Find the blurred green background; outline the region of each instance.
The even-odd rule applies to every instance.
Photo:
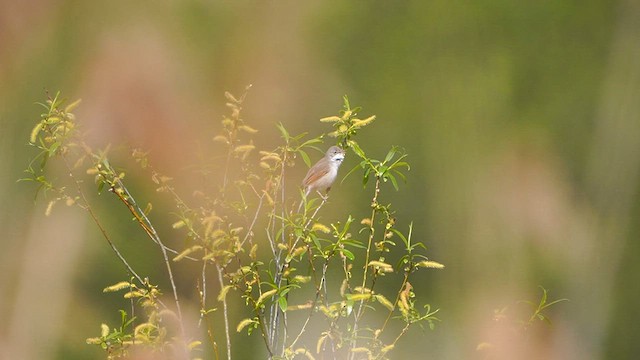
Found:
[[[359,140],[373,156],[382,157],[393,143],[405,147],[412,165],[408,183],[397,193],[386,192],[405,228],[414,220],[414,236],[426,243],[430,257],[448,266],[420,277],[420,299],[442,309],[436,331],[412,331],[392,356],[443,359],[483,358],[475,346],[484,341],[500,344],[501,334],[493,325],[493,311],[522,299],[535,300],[540,296],[539,284],[549,289],[552,298],[570,298],[550,311],[553,324],[528,347],[505,343],[495,357],[501,359],[638,359],[640,354],[636,333],[640,316],[639,220],[640,210],[640,3],[632,0],[480,1],[277,1],[107,1],[2,0],[0,4],[0,186],[2,241],[0,264],[0,359],[103,359],[99,349],[84,344],[85,338],[98,335],[101,321],[115,322],[121,298],[100,290],[126,276],[92,222],[78,209],[59,207],[50,218],[43,215],[46,200],[34,203],[34,186],[16,182],[34,151],[26,145],[46,89],[84,100],[76,114],[97,146],[112,143],[149,149],[157,166],[170,175],[179,173],[201,144],[210,142],[224,113],[224,90],[240,93],[248,83],[254,85],[245,104],[244,118],[260,130],[264,147],[277,144],[276,122],[281,122],[294,133],[307,131],[314,135],[327,130],[317,119],[338,112],[344,93],[367,114],[377,114],[376,124],[361,132]],[[136,265],[140,272],[163,276],[159,254],[149,254],[150,244],[114,199],[102,195],[99,210],[126,253],[149,259]],[[341,219],[357,204],[368,204],[355,176],[333,189],[328,219]],[[173,218],[155,203],[156,221],[170,224]],[[139,193],[154,197],[145,177],[138,182]],[[167,225],[163,237],[179,245]],[[357,164],[353,157],[346,159],[347,169]]]

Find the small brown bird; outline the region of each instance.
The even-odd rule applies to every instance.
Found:
[[[313,190],[320,191],[324,190],[328,193],[337,176],[338,170],[345,157],[345,151],[337,146],[331,146],[328,150],[323,158],[310,168],[305,177],[302,183],[305,192],[305,196],[308,196]],[[325,198],[321,193],[320,195]]]

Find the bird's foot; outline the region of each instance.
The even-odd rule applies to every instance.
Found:
[[[317,191],[317,192],[322,199],[323,202],[326,202],[327,201],[329,196],[328,193],[324,194],[319,191]]]

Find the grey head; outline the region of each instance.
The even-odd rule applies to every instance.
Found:
[[[341,148],[337,146],[331,146],[327,151],[325,157],[332,162],[336,162],[339,164],[344,160],[345,156],[345,151]]]

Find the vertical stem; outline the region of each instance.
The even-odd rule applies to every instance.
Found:
[[[368,264],[370,261],[370,256],[371,248],[375,232],[374,222],[378,204],[377,200],[380,190],[380,178],[376,176],[376,180],[374,194],[371,205],[372,207],[372,211],[370,219],[370,235],[369,235],[364,266],[364,270],[362,284],[362,292],[365,289],[368,272]],[[353,330],[353,339],[351,343],[351,348],[354,349],[357,344],[357,338],[358,324],[363,312],[364,306],[363,304],[364,300],[360,300],[357,312],[355,316]],[[353,359],[355,355],[352,351],[349,358]]]
[[[231,346],[229,328],[228,310],[227,307],[226,297],[223,297],[222,301],[223,303],[223,314],[225,326],[226,347],[227,349],[227,360],[231,360]],[[221,290],[224,286],[224,283],[222,275],[222,270],[220,266],[216,264],[216,268],[218,273],[218,278]]]
[[[281,215],[280,213],[281,221],[281,243],[285,243],[286,239],[285,228],[285,168],[287,160],[287,151],[285,150],[283,154],[280,176],[280,195]],[[278,334],[280,318],[280,313],[278,305],[275,303],[271,305],[269,310],[270,322],[268,332],[269,337],[270,335],[270,344],[273,349],[278,349]],[[276,272],[274,280],[278,288],[280,287],[281,283],[282,274],[284,270],[281,261],[282,252],[280,249],[275,259]]]
[[[396,296],[396,298],[393,304],[393,309],[389,311],[389,313],[385,320],[382,327],[380,329],[380,333],[382,333],[385,329],[387,325],[393,314],[394,310],[398,303],[400,299],[400,296],[408,280],[409,273],[405,272],[403,281],[398,292]]]
[[[123,189],[121,193],[113,184],[111,190],[131,211],[147,234],[159,245],[169,277],[172,288],[176,310],[180,325],[181,334],[184,339],[185,335],[183,320],[180,303],[171,265],[168,257],[167,250],[160,237],[149,219],[137,204],[135,200],[121,181],[117,179],[116,183],[119,189]]]
[[[213,348],[215,360],[219,360],[218,348],[217,341],[216,343],[208,311],[207,313],[206,302],[207,293],[206,286],[206,267],[207,261],[204,261],[202,271],[202,285],[201,294],[200,298],[201,306],[201,315],[198,326],[200,327],[202,319],[204,318],[206,325],[207,334]]]

